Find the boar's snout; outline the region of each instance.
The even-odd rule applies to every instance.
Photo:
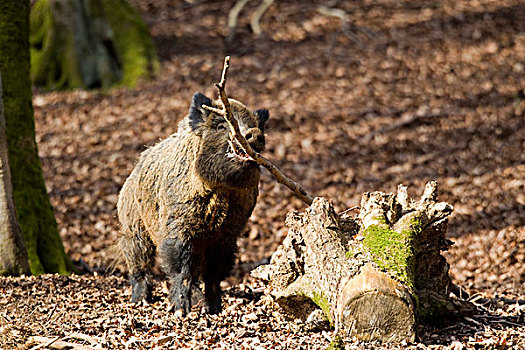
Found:
[[[251,128],[246,131],[246,132],[244,136],[250,145],[256,152],[260,152],[264,150],[265,145],[265,141],[264,136],[262,132],[259,128]]]

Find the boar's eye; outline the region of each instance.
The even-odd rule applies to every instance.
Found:
[[[216,130],[220,131],[221,130],[225,130],[226,128],[226,127],[225,123],[220,123],[216,125]]]

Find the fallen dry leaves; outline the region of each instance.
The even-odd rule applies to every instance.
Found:
[[[227,93],[254,108],[270,109],[265,156],[314,195],[330,198],[339,211],[359,204],[361,193],[373,190],[393,192],[400,182],[419,194],[428,180],[438,180],[441,199],[456,207],[449,226],[449,237],[456,243],[447,254],[454,281],[466,289],[479,304],[480,313],[459,322],[421,329],[419,343],[400,348],[425,349],[525,349],[524,305],[525,268],[525,5],[520,0],[432,1],[297,1],[275,2],[261,20],[263,36],[255,39],[246,27],[249,16],[241,16],[235,43],[226,50],[223,44],[230,1],[196,2],[150,0],[132,0],[150,27],[163,65],[160,76],[133,89],[115,89],[105,92],[35,92],[34,99],[37,136],[45,176],[66,250],[82,271],[102,272],[106,248],[114,241],[118,230],[115,209],[118,192],[143,149],[174,132],[178,121],[186,114],[192,93],[199,90],[213,97],[225,54],[233,55]],[[49,276],[0,279],[0,348],[31,348],[30,337],[39,336],[100,348],[177,348],[316,349],[328,346],[331,331],[307,331],[301,323],[288,321],[261,298],[260,286],[246,272],[267,259],[286,235],[284,220],[287,211],[304,208],[302,203],[263,171],[259,201],[240,245],[240,255],[232,276],[226,283],[225,312],[219,316],[206,316],[198,309],[182,322],[166,312],[166,294],[159,279],[155,293],[159,299],[150,305],[134,306],[128,303],[130,290],[123,276]],[[345,10],[347,21],[317,12],[318,4]],[[378,344],[366,345],[350,341],[348,349],[380,348]],[[95,339],[95,343],[73,337],[82,334]],[[259,2],[251,0],[244,11],[251,11]]]

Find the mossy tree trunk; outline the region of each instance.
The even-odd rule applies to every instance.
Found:
[[[34,84],[49,89],[76,88],[105,88],[117,84],[133,86],[141,79],[152,77],[158,70],[159,65],[148,29],[142,20],[139,13],[124,0],[37,0],[31,9],[30,24],[31,60],[31,76]]]
[[[257,268],[252,274],[256,277],[269,280],[267,291],[284,310],[306,321],[314,311],[320,309],[336,330],[336,334],[343,337],[354,336],[364,340],[401,341],[414,341],[417,322],[427,320],[464,309],[468,305],[448,295],[452,284],[448,272],[448,264],[439,252],[448,249],[450,242],[445,239],[448,217],[452,210],[450,204],[437,202],[437,183],[429,182],[421,199],[416,202],[408,198],[406,187],[400,186],[396,194],[386,194],[381,192],[365,193],[362,198],[360,214],[357,219],[337,215],[329,202],[323,198],[316,198],[313,203],[304,213],[292,212],[287,216],[288,234],[283,243],[273,255],[270,264]]]
[[[48,272],[69,273],[72,269],[71,262],[65,253],[58,231],[57,225],[45,185],[36,143],[29,65],[29,0],[2,0],[0,4],[0,70],[2,74],[3,99],[5,116],[9,163],[13,188],[13,193],[16,210],[26,246],[31,272],[37,274]]]
[[[17,275],[30,273],[29,264],[21,229],[19,225],[16,213],[13,196],[10,170],[8,160],[8,155],[3,104],[2,99],[2,80],[0,71],[0,253],[0,275]]]

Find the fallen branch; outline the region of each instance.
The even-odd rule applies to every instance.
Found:
[[[363,44],[358,35],[358,32],[363,32],[370,40],[371,35],[364,30],[361,30],[351,23],[349,15],[345,11],[341,9],[328,7],[320,4],[317,8],[317,12],[325,16],[334,17],[341,19],[341,25],[342,33],[355,44],[362,49],[364,48]]]
[[[231,130],[230,136],[236,140],[247,154],[255,161],[269,170],[271,174],[275,177],[278,182],[288,187],[297,196],[307,204],[311,205],[313,201],[313,197],[308,194],[301,186],[287,176],[279,169],[259,153],[253,150],[241,133],[237,121],[233,116],[229,102],[225,90],[227,71],[228,73],[230,56],[226,56],[220,82],[215,84],[218,90],[220,99],[223,105],[222,109],[215,108],[204,105],[201,107],[205,109],[223,116],[226,120]]]
[[[230,11],[228,15],[228,34],[225,40],[227,44],[231,44],[235,35],[235,31],[237,26],[237,20],[240,13],[245,6],[247,4],[248,0],[238,0],[235,4]]]
[[[387,133],[396,129],[408,126],[413,123],[418,121],[446,116],[449,112],[445,113],[430,113],[421,115],[415,114],[405,114],[401,116],[401,118],[390,124],[380,127],[364,136],[362,140],[366,143],[370,141],[377,135]]]
[[[33,347],[29,350],[37,350],[45,347],[49,347],[54,343],[60,340],[60,336],[58,336],[54,338],[41,337],[41,338],[45,338],[45,341],[42,341],[40,344]],[[34,336],[33,338],[35,338]]]
[[[126,347],[128,347],[133,344],[137,343],[142,344],[153,342],[157,343],[155,344],[157,345],[161,345],[166,343],[174,339],[175,337],[175,333],[170,333],[165,336],[159,337],[154,337],[143,339],[139,339],[135,337],[129,338],[131,339],[126,342]]]
[[[260,20],[262,16],[273,2],[275,0],[263,0],[253,13],[250,20],[250,25],[253,33],[257,36],[259,36],[262,32],[261,28],[260,27]]]
[[[327,16],[336,17],[342,20],[342,21],[346,21],[350,20],[348,15],[344,10],[336,8],[331,8],[323,5],[319,5],[317,8],[317,12],[323,15]]]
[[[53,338],[46,337],[40,336],[34,336],[29,339],[29,343],[41,343],[30,350],[34,350],[46,347],[57,349],[89,350],[94,350],[94,348],[92,347],[74,343],[62,341],[59,337]],[[69,338],[67,337],[61,338],[63,339]]]
[[[232,43],[235,36],[238,21],[238,17],[241,12],[244,8],[248,1],[249,0],[238,0],[231,9],[228,15],[228,33],[226,37],[225,41],[228,45]],[[262,0],[251,16],[250,21],[250,26],[253,33],[258,37],[262,32],[260,25],[260,21],[263,15],[270,6],[275,0]]]
[[[98,341],[94,338],[86,334],[75,332],[67,334],[67,338],[70,338],[82,340],[88,342],[93,346],[97,345],[98,343]]]

